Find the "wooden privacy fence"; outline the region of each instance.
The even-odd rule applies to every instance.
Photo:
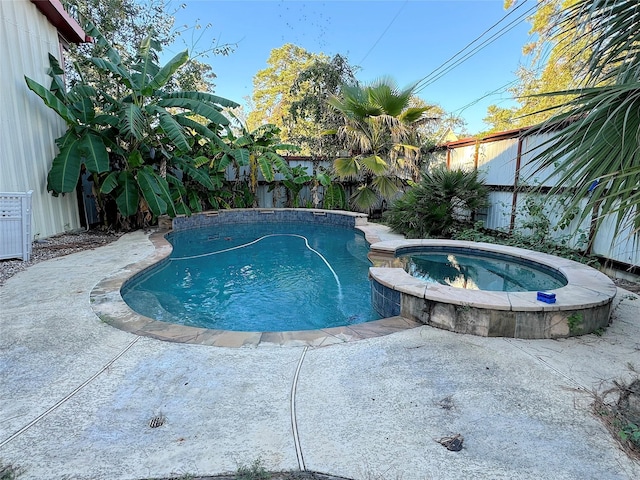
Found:
[[[32,191],[22,193],[4,193],[0,192],[0,259],[20,258],[24,261],[29,261],[32,249],[31,223],[32,211]]]
[[[535,223],[535,215],[549,220],[549,237],[556,241],[565,240],[568,246],[581,249],[590,244],[590,253],[617,262],[633,266],[640,266],[640,237],[634,234],[631,225],[622,228],[614,238],[615,215],[607,215],[597,233],[591,228],[591,210],[582,223],[578,224],[577,219],[563,228],[553,229],[558,225],[563,214],[546,193],[532,193],[528,187],[543,187],[540,192],[546,192],[555,185],[559,177],[552,168],[536,171],[537,165],[532,161],[541,146],[553,133],[545,133],[534,135],[524,135],[525,128],[487,136],[479,139],[471,138],[447,143],[431,155],[430,163],[446,163],[448,168],[460,168],[464,170],[478,169],[483,174],[490,191],[489,199],[490,205],[483,220],[487,228],[505,231],[512,231]],[[583,199],[582,208],[586,208],[587,199]]]

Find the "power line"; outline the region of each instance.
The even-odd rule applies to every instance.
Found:
[[[394,22],[400,14],[408,2],[408,0],[405,0],[395,15],[391,20],[385,29],[371,47],[360,61],[359,63],[362,64],[364,61],[374,49],[390,28]]]
[[[526,4],[523,2],[515,7],[513,10],[511,10],[506,14],[499,20],[490,27],[483,32],[477,37],[469,43],[463,48],[426,76],[419,80],[417,83],[420,83],[434,74],[458,56],[468,48],[480,39],[487,33],[502,22],[508,17],[520,8]]]
[[[430,73],[417,82],[415,92],[418,93],[428,86],[441,78],[452,70],[507,33],[514,28],[533,11],[540,6],[535,4],[516,18],[471,50],[466,53],[460,58],[452,63],[453,61],[494,28],[505,20],[519,8],[526,4],[523,2],[505,15],[497,22],[468,44],[445,62]]]
[[[474,100],[460,108],[452,111],[452,114],[459,115],[465,110],[470,107],[476,104],[483,99],[497,93],[502,93],[508,87],[518,82],[520,79],[515,79],[501,86],[496,89],[486,93],[480,97]]]

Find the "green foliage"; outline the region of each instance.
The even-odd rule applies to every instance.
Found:
[[[537,9],[530,19],[532,26],[530,33],[532,41],[523,46],[522,54],[530,59],[529,65],[521,66],[517,72],[518,82],[508,90],[518,102],[519,106],[512,108],[502,108],[491,104],[483,121],[490,125],[489,133],[534,125],[547,120],[552,116],[552,109],[560,106],[569,100],[574,94],[569,92],[553,96],[546,95],[547,93],[565,91],[575,88],[582,78],[580,73],[587,61],[590,49],[590,43],[596,38],[587,30],[578,35],[568,31],[560,32],[560,23],[563,12],[575,5],[578,0],[548,0],[539,4]],[[514,7],[516,3],[510,0],[505,5],[506,9]]]
[[[458,240],[463,240],[498,244],[533,250],[570,259],[596,267],[600,265],[596,257],[588,255],[583,252],[570,248],[565,245],[552,242],[550,239],[542,240],[534,236],[523,234],[517,230],[510,234],[501,231],[485,229],[482,222],[477,222],[470,228],[463,228],[452,232],[451,238]]]
[[[0,480],[15,480],[23,473],[23,469],[17,466],[10,464],[5,465],[0,461]]]
[[[570,95],[571,99],[563,104],[562,110],[534,131],[550,134],[548,140],[542,144],[533,161],[540,165],[539,169],[552,168],[559,178],[550,194],[558,194],[568,205],[568,212],[580,209],[579,222],[596,212],[595,229],[600,228],[606,215],[611,214],[615,217],[614,238],[626,226],[637,232],[640,228],[640,141],[638,134],[640,128],[640,18],[637,14],[637,0],[577,0],[574,5],[566,10],[561,18],[560,38],[586,34],[592,39],[589,58],[582,76],[585,80],[581,88],[548,94],[553,97]]]
[[[213,37],[207,45],[202,43],[205,33],[212,26],[196,24],[191,26],[184,25],[174,26],[177,9],[187,8],[184,4],[177,6],[169,0],[62,0],[67,11],[76,12],[80,19],[86,19],[95,25],[124,63],[131,63],[138,51],[138,47],[143,39],[150,36],[156,40],[156,46],[166,46],[180,42],[187,46],[185,39],[189,33],[191,43],[188,47],[192,56],[179,71],[171,77],[166,86],[166,91],[213,91],[215,75],[212,70],[211,66],[198,60],[211,54],[220,55],[228,55],[232,50],[233,45],[221,44]],[[90,58],[101,58],[105,56],[105,47],[96,42],[77,45],[70,45],[68,66],[76,65],[77,69],[67,68],[67,80],[73,85],[80,81],[97,85],[104,91],[115,97],[120,96],[120,85],[114,82],[99,69],[95,69],[91,63]],[[118,63],[112,55],[111,61]]]
[[[271,474],[266,470],[262,462],[262,458],[258,458],[251,463],[251,465],[240,465],[237,470],[235,480],[268,480],[271,478]]]
[[[574,312],[574,313],[567,317],[567,322],[570,334],[575,334],[579,333],[582,329],[583,325],[583,317],[582,313],[578,313]]]
[[[628,422],[626,424],[622,425],[618,433],[619,436],[622,441],[628,441],[636,445],[636,447],[640,447],[640,427],[634,423]]]
[[[220,142],[219,131],[227,127],[229,120],[220,113],[223,107],[235,107],[236,103],[214,95],[198,92],[168,92],[162,88],[189,58],[186,52],[178,53],[163,66],[157,63],[159,42],[151,37],[144,37],[131,63],[127,63],[91,23],[86,28],[106,54],[103,58],[92,58],[91,62],[104,76],[119,84],[120,96],[114,97],[96,85],[78,83],[68,93],[59,88],[61,81],[59,68],[53,63],[49,73],[53,82],[49,90],[27,78],[27,86],[68,123],[68,130],[57,142],[59,149],[48,175],[47,188],[56,195],[73,191],[83,168],[92,175],[99,207],[104,214],[110,202],[115,202],[120,215],[119,227],[130,227],[162,214],[189,213],[188,194],[183,181],[191,179],[206,185],[191,156],[194,144]],[[203,125],[188,118],[196,115],[203,119]],[[172,174],[171,182],[167,181],[167,172]]]
[[[342,178],[352,179],[358,182],[358,187],[351,198],[352,205],[363,212],[372,208],[383,200],[391,200],[408,180],[412,179],[417,173],[417,161],[420,155],[420,143],[417,133],[418,126],[426,121],[422,115],[429,107],[411,107],[411,101],[415,86],[410,86],[400,90],[391,78],[382,78],[368,85],[342,85],[340,95],[330,97],[328,104],[343,116],[343,124],[338,130],[338,136],[355,155],[349,158],[339,158],[334,163],[335,172]]]
[[[334,156],[344,147],[336,135],[329,132],[336,132],[341,123],[342,117],[337,111],[329,106],[328,101],[330,96],[338,94],[342,84],[352,85],[356,83],[355,74],[355,67],[351,66],[346,58],[338,54],[329,59],[323,57],[314,59],[313,63],[299,73],[290,90],[293,100],[289,108],[289,113],[284,119],[291,131],[291,140],[299,143],[304,151],[308,151],[313,156]]]
[[[292,88],[298,77],[299,73],[311,66],[316,60],[327,61],[326,55],[313,54],[298,46],[288,43],[279,48],[273,49],[267,61],[267,68],[257,72],[253,79],[254,87],[252,97],[253,108],[247,119],[247,125],[250,130],[255,129],[264,124],[275,124],[281,129],[281,138],[285,141],[304,136],[314,129],[311,121],[300,118],[294,123],[287,121],[292,103],[300,99],[309,86],[309,82],[303,82],[293,93]]]
[[[212,168],[216,165],[217,172],[223,173],[228,166],[232,166],[236,173],[236,182],[231,188],[231,206],[239,207],[257,207],[257,200],[256,196],[260,173],[266,182],[273,183],[278,172],[288,178],[292,173],[287,161],[278,153],[287,151],[294,152],[298,150],[297,146],[281,143],[279,136],[280,129],[272,124],[265,124],[252,131],[248,131],[245,126],[241,125],[239,135],[229,130],[222,141],[210,143],[210,152],[203,155],[213,158],[208,165]],[[242,178],[240,174],[243,167],[249,167],[248,178]]]
[[[462,225],[469,224],[474,211],[487,206],[488,190],[477,171],[467,172],[460,170],[449,170],[439,167],[430,172],[424,173],[420,182],[407,191],[403,196],[393,202],[389,211],[385,213],[384,220],[393,230],[404,234],[410,238],[426,238],[448,236]]]
[[[346,193],[343,186],[338,183],[332,183],[326,187],[324,191],[323,204],[323,209],[329,209],[346,210],[348,207],[348,201]]]

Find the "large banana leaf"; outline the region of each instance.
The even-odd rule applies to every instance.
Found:
[[[192,129],[204,137],[210,139],[210,140],[219,139],[218,135],[213,131],[206,126],[187,117],[183,115],[175,115],[174,119],[181,125]]]
[[[79,178],[82,161],[82,151],[81,153],[82,141],[72,131],[68,131],[59,144],[60,150],[59,154],[54,159],[52,165],[47,177],[47,190],[52,191],[56,194],[63,193],[72,192],[75,188]]]
[[[137,174],[137,181],[143,196],[147,203],[152,213],[156,216],[166,213],[167,207],[167,203],[161,196],[161,190],[154,173],[150,171],[150,167],[146,167],[139,170]]]
[[[244,166],[249,164],[250,157],[250,153],[247,149],[239,148],[238,149],[234,149],[229,152],[231,156],[235,159],[240,166]]]
[[[287,161],[281,156],[271,151],[267,151],[262,154],[262,156],[267,158],[272,165],[274,166],[277,171],[286,175],[292,171]]]
[[[143,139],[145,127],[145,118],[142,109],[137,105],[133,103],[128,103],[123,106],[120,115],[120,122],[119,127],[121,132],[127,137],[139,140]]]
[[[121,214],[126,217],[133,215],[137,212],[139,200],[138,186],[135,178],[131,172],[127,171],[121,171],[118,177],[119,191],[116,199],[116,203]]]
[[[274,179],[273,165],[269,159],[266,155],[261,155],[257,160],[258,165],[262,174],[264,178],[267,182],[272,182]]]
[[[219,105],[223,107],[234,108],[239,106],[239,104],[231,100],[209,93],[196,91],[181,91],[183,92],[166,93],[162,95],[162,98],[168,99],[175,98],[181,98],[200,101]]]
[[[132,70],[139,73],[131,75],[134,82],[134,89],[143,95],[147,96],[151,94],[153,90],[152,88],[147,88],[147,86],[153,76],[158,72],[159,68],[155,63],[154,55],[151,51],[151,37],[147,35],[141,42],[137,54],[139,62],[132,66]]]
[[[165,201],[167,206],[166,209],[166,213],[172,218],[176,216],[177,212],[173,197],[168,181],[154,172],[153,173],[160,191],[160,195]]]
[[[154,105],[150,105],[146,110],[153,112],[158,116],[161,129],[169,138],[174,145],[182,152],[187,152],[191,150],[191,148],[187,140],[184,130],[179,122],[175,118],[175,117],[165,110]]]
[[[112,170],[102,182],[100,189],[101,193],[107,194],[113,191],[118,185],[118,172]]]
[[[250,145],[254,142],[253,138],[248,134],[246,134],[237,138],[235,141],[235,145],[239,147],[242,147]]]
[[[76,124],[77,121],[71,110],[57,97],[47,89],[35,81],[25,76],[25,80],[29,89],[38,95],[48,107],[52,109],[69,124]]]
[[[323,203],[323,208],[330,209],[345,209],[348,207],[347,203],[346,194],[342,185],[338,184],[331,184],[324,190]]]
[[[202,116],[217,124],[224,125],[228,125],[229,121],[218,109],[204,102],[183,98],[166,98],[161,100],[157,104],[158,106],[167,108],[169,107],[173,107],[185,109]]]
[[[220,160],[220,161],[217,166],[217,172],[221,172],[225,171],[228,166],[233,162],[233,158],[230,154],[225,153]]]
[[[81,151],[84,155],[83,162],[90,173],[101,173],[107,171],[109,168],[109,155],[101,137],[97,135],[87,132],[82,138],[80,144]]]
[[[89,63],[90,62],[101,70],[105,70],[112,73],[120,80],[129,88],[134,88],[134,84],[133,80],[127,71],[121,66],[113,63],[107,60],[97,57],[93,57],[89,59]]]
[[[186,63],[189,57],[187,51],[185,50],[172,58],[168,63],[163,66],[153,78],[149,85],[149,89],[155,90],[165,85],[176,71],[183,65]]]
[[[119,124],[119,118],[113,115],[103,114],[102,115],[98,115],[94,117],[93,122],[95,125],[106,126],[117,127]]]
[[[89,124],[94,120],[95,116],[95,108],[93,103],[90,98],[84,97],[72,104],[72,108],[74,109],[75,115],[78,120],[84,124]]]
[[[107,57],[114,64],[119,65],[121,62],[121,58],[117,50],[114,49],[110,42],[106,39],[95,25],[90,21],[85,18],[85,24],[84,29],[86,33],[94,39],[95,43],[105,49]]]
[[[213,183],[211,178],[205,170],[193,167],[193,166],[186,162],[182,162],[180,165],[184,172],[186,174],[194,180],[206,188],[210,190],[214,190],[215,186]]]

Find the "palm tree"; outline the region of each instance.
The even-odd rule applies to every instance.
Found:
[[[340,95],[330,97],[329,104],[343,115],[344,124],[337,131],[339,137],[354,154],[348,158],[339,158],[333,163],[339,177],[355,179],[359,182],[358,188],[351,198],[352,205],[361,210],[368,210],[377,204],[381,199],[392,199],[406,181],[417,176],[416,163],[420,152],[416,129],[424,121],[423,114],[430,107],[410,107],[409,103],[414,92],[415,84],[400,90],[391,78],[382,78],[367,85],[342,85]]]
[[[582,88],[554,93],[549,95],[573,95],[572,99],[557,107],[562,111],[533,131],[553,131],[534,161],[540,161],[538,171],[558,164],[559,181],[552,191],[566,200],[566,221],[575,209],[582,211],[580,221],[595,212],[593,226],[597,229],[607,215],[614,214],[616,234],[630,226],[636,234],[640,228],[640,3],[636,0],[578,0],[575,4],[564,11],[559,24],[559,35],[583,35],[588,32],[589,37],[594,39],[590,46],[592,50],[584,75],[585,80]],[[581,204],[586,199],[586,208]]]

